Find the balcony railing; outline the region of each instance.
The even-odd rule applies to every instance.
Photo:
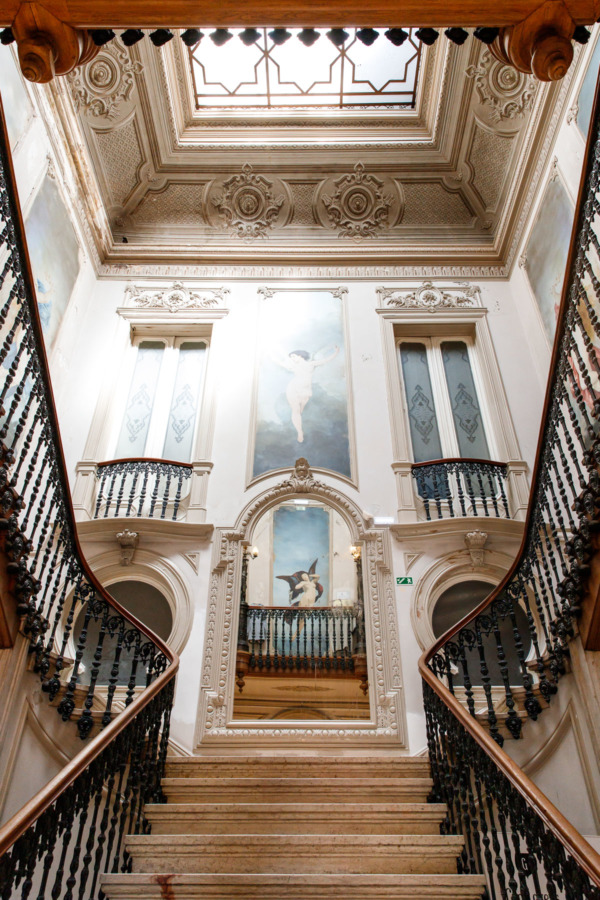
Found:
[[[191,484],[192,464],[156,459],[123,459],[99,463],[96,469],[97,486],[93,518],[142,517],[176,521],[184,515],[187,507]]]
[[[436,460],[413,464],[412,473],[427,521],[434,519],[474,516],[501,518],[511,518],[508,496],[508,464],[484,460],[452,458]]]
[[[262,608],[248,607],[246,628],[250,654],[249,663],[251,669],[304,670],[353,671],[352,650],[356,644],[357,617],[354,609],[329,607],[312,609],[281,607]]]

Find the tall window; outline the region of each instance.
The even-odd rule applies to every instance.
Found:
[[[115,458],[131,458],[158,457],[179,462],[189,462],[192,458],[199,411],[201,404],[207,348],[206,342],[175,338],[170,342],[166,340],[142,340],[138,343],[136,359],[116,444]]]
[[[398,345],[405,392],[410,434],[415,462],[454,457],[490,459],[490,450],[472,357],[473,349],[470,341],[433,337],[403,341]]]

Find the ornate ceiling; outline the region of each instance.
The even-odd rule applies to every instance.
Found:
[[[94,62],[70,75],[65,85],[49,87],[50,96],[76,167],[80,198],[101,267],[141,264],[283,264],[413,267],[436,265],[467,274],[468,267],[501,275],[507,268],[549,150],[551,134],[565,101],[567,82],[544,86],[493,59],[487,47],[472,39],[460,48],[441,40],[423,54],[415,109],[276,113],[266,120],[262,112],[196,111],[187,49],[176,39],[159,50],[146,41],[127,49],[117,40],[103,47]]]

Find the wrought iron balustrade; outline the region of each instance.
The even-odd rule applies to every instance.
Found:
[[[312,671],[316,669],[328,672],[354,670],[353,653],[357,640],[357,625],[356,610],[349,608],[307,608],[277,607],[261,608],[249,606],[247,610],[246,635],[249,651],[249,670],[269,670]]]
[[[99,874],[128,867],[123,848],[124,834],[148,830],[143,804],[161,797],[160,785],[165,763],[177,658],[157,636],[135,619],[105,591],[86,564],[78,541],[49,374],[2,111],[0,104],[0,422],[0,556],[3,590],[0,600],[6,618],[12,621],[11,638],[18,641],[17,626],[25,637],[45,696],[55,701],[63,726],[87,741],[80,753],[21,811],[0,829],[0,893],[2,897],[83,898],[97,900]]]
[[[508,497],[507,464],[485,460],[452,458],[412,464],[412,471],[418,494],[422,501],[426,519],[438,518],[476,516],[503,518],[511,518]]]
[[[600,281],[596,273],[600,247],[600,106],[597,92],[560,311],[542,423],[529,510],[521,550],[507,577],[478,608],[436,642],[421,660],[429,749],[434,785],[432,797],[449,805],[443,831],[465,834],[465,849],[460,860],[461,871],[487,873],[489,900],[525,900],[546,896],[554,900],[597,900],[600,896],[600,857],[501,748],[504,742],[497,700],[502,693],[502,725],[513,738],[521,737],[523,717],[536,720],[557,690],[581,610],[600,517]],[[524,633],[517,620],[525,614],[527,625]],[[486,727],[480,725],[482,694]]]
[[[192,468],[191,464],[157,459],[126,459],[99,463],[96,470],[97,490],[93,518],[132,517],[143,517],[177,521],[185,511],[186,502],[190,491]]]

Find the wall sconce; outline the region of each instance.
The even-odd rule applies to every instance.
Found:
[[[246,547],[246,553],[249,559],[254,559],[258,556],[259,552],[258,547],[254,546],[250,547]]]
[[[350,548],[350,552],[354,560],[357,561],[361,558],[361,548],[360,546],[352,545]]]

